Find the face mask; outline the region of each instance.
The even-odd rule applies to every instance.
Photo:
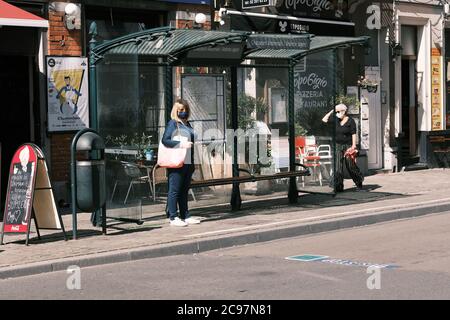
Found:
[[[336,115],[337,118],[342,119],[343,118],[345,113],[343,112],[337,112]]]
[[[179,118],[182,119],[187,119],[189,114],[187,113],[189,112],[179,112],[178,115]]]

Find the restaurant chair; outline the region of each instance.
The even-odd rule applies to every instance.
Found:
[[[148,175],[144,175],[141,170],[137,164],[131,162],[121,161],[122,168],[126,178],[129,183],[127,192],[126,196],[124,200],[124,204],[126,204],[132,188],[136,184],[148,184],[151,192],[152,192],[152,185]],[[111,200],[112,201],[119,181],[117,178],[114,185]]]

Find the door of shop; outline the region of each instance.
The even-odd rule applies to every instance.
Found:
[[[403,165],[409,165],[418,162],[418,150],[417,146],[418,140],[417,117],[417,99],[416,76],[416,59],[402,59],[402,72],[401,76],[402,82],[402,126],[403,136],[402,147]]]
[[[12,157],[18,146],[25,142],[29,142],[31,133],[30,122],[31,115],[30,108],[31,97],[30,80],[30,58],[26,56],[0,55],[0,87],[1,106],[0,129],[1,157],[1,211],[3,211],[4,205],[5,193],[7,185],[9,166]]]

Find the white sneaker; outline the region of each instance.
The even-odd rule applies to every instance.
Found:
[[[170,220],[170,224],[171,226],[184,227],[188,225],[186,222],[177,217],[173,220]]]
[[[187,224],[199,224],[201,221],[197,219],[190,217],[184,220]]]

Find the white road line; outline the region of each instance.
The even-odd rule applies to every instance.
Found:
[[[295,271],[301,274],[317,278],[324,280],[326,280],[336,282],[344,282],[344,280],[337,278],[329,276],[327,276],[311,272],[303,271]]]

